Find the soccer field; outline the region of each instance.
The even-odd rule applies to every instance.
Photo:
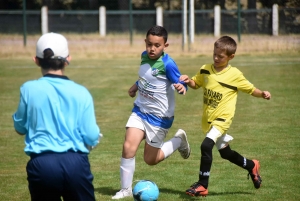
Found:
[[[294,53],[257,55],[238,55],[231,61],[232,65],[238,67],[255,86],[261,89],[270,91],[273,98],[269,101],[256,98],[239,92],[236,114],[231,127],[228,133],[234,137],[230,147],[246,157],[258,159],[261,165],[262,186],[258,191],[254,188],[251,179],[247,181],[247,172],[240,168],[221,158],[215,148],[213,152],[214,159],[210,177],[209,194],[204,200],[225,201],[257,200],[272,201],[289,201],[300,200],[300,120],[300,61],[299,52]],[[119,165],[125,131],[124,127],[131,112],[134,99],[128,96],[127,91],[137,79],[138,68],[140,60],[137,56],[128,58],[100,59],[73,59],[70,66],[66,69],[65,74],[71,79],[87,87],[93,96],[98,124],[104,136],[100,144],[89,156],[94,177],[94,183],[96,199],[103,201],[111,200],[111,196],[120,188],[119,175]],[[29,159],[24,152],[24,138],[15,133],[11,116],[17,108],[19,97],[19,88],[26,80],[37,79],[41,76],[39,68],[29,59],[0,59],[0,151],[1,155],[0,164],[0,201],[25,201],[30,200],[26,177],[26,164]],[[184,191],[194,182],[198,179],[200,152],[199,146],[204,136],[201,130],[202,100],[202,89],[196,90],[189,89],[185,96],[176,95],[176,103],[175,120],[167,138],[171,138],[180,127],[187,132],[192,151],[189,159],[183,160],[178,152],[156,166],[149,166],[143,162],[143,144],[136,155],[136,169],[134,180],[148,179],[155,181],[160,190],[159,201],[203,200],[205,198],[195,198],[185,195]],[[174,57],[182,74],[194,75],[203,63],[212,63],[211,56],[190,56],[180,57]],[[133,200],[128,198],[123,201]]]

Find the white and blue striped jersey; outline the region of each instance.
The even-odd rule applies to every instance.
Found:
[[[161,57],[156,60],[153,60],[149,58],[146,51],[144,51],[141,56],[141,63],[139,71],[139,80],[137,81],[138,89],[138,94],[136,99],[134,103],[135,106],[132,111],[136,113],[143,119],[155,126],[158,126],[167,129],[171,127],[174,118],[175,100],[175,89],[173,85],[175,83],[181,83],[187,88],[186,84],[178,80],[181,75],[177,66],[173,59],[167,54],[163,53]]]

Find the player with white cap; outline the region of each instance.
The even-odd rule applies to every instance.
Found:
[[[99,143],[101,137],[100,130],[96,122],[93,100],[91,95],[86,88],[70,80],[64,73],[64,69],[69,63],[71,59],[69,55],[68,43],[66,39],[63,35],[55,33],[48,33],[41,36],[38,41],[36,47],[36,57],[33,58],[37,66],[41,67],[42,77],[38,79],[25,82],[20,89],[20,100],[17,111],[13,115],[14,128],[18,134],[25,135],[25,152],[30,158],[26,166],[29,190],[33,201],[41,200],[46,201],[61,200],[61,196],[64,201],[95,201],[93,181],[93,176],[91,172],[88,157],[90,150],[89,148],[95,146]]]

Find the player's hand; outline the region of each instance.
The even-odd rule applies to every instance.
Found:
[[[262,97],[265,99],[270,100],[271,99],[271,95],[270,92],[266,91],[262,91]]]
[[[96,148],[97,145],[93,146],[92,146],[85,144],[86,148],[90,151],[91,151]],[[101,134],[100,132],[99,135],[98,139],[99,143],[97,144],[99,144],[101,139],[103,136],[102,132]]]
[[[178,84],[173,84],[174,88],[176,89],[178,93],[185,95],[186,91],[186,90],[185,86],[180,83],[176,83]]]
[[[136,84],[134,84],[128,91],[129,96],[133,98],[134,97],[136,96],[136,92],[138,91],[138,88]]]
[[[186,75],[181,75],[179,79],[181,81],[185,82],[187,85],[190,81],[190,80],[188,76]]]
[[[133,91],[129,90],[128,92],[129,96],[133,98],[134,97],[136,96],[136,91]]]

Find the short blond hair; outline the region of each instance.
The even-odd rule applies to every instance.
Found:
[[[217,48],[221,49],[225,51],[227,56],[229,56],[233,54],[235,54],[237,48],[237,44],[234,39],[228,36],[223,36],[217,40],[214,44],[214,47]]]

